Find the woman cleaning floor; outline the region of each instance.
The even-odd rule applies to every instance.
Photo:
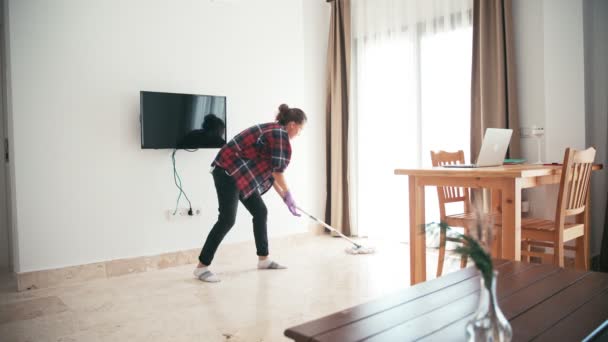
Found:
[[[235,222],[239,200],[253,216],[253,226],[259,269],[283,269],[287,267],[269,259],[267,231],[267,209],[262,197],[272,186],[281,197],[293,215],[300,216],[297,211],[295,202],[290,192],[283,173],[289,164],[291,156],[290,140],[299,135],[308,118],[302,110],[281,104],[275,122],[259,124],[246,129],[237,135],[220,150],[212,164],[212,172],[218,199],[219,214],[218,219],[209,233],[199,256],[199,263],[193,273],[195,277],[206,282],[219,282],[220,278],[210,271],[209,267],[221,242]]]

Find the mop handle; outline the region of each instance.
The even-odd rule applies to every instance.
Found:
[[[301,207],[296,206],[297,209],[306,215],[310,218],[316,221],[321,224],[326,228],[334,232],[335,232],[356,246],[359,247],[361,246],[337,230],[326,223],[317,218],[300,208]]]

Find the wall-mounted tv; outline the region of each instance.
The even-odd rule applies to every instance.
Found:
[[[217,148],[222,147],[226,142],[226,96],[218,96],[172,93],[162,92],[140,91],[140,100],[141,142],[141,149],[184,149]]]

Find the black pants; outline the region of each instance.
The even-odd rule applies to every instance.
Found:
[[[205,265],[210,265],[219,245],[227,233],[233,226],[235,222],[239,199],[254,218],[252,220],[255,241],[258,256],[268,256],[267,223],[267,209],[264,202],[259,194],[255,193],[246,199],[240,199],[239,195],[239,191],[236,186],[234,179],[226,173],[224,169],[215,167],[212,173],[216,189],[218,199],[219,211],[218,219],[209,234],[199,256],[199,261]]]

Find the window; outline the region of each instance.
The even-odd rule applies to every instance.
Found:
[[[394,175],[394,168],[412,168],[431,165],[430,150],[463,150],[469,155],[470,117],[470,93],[472,37],[470,2],[463,1],[463,7],[446,12],[446,7],[436,16],[432,15],[434,8],[418,9],[419,19],[408,17],[399,22],[394,13],[399,11],[395,6],[405,8],[413,4],[423,6],[426,2],[382,1],[393,4],[385,8],[388,22],[382,21],[383,9],[368,7],[381,3],[362,0],[354,0],[353,5],[353,58],[350,132],[351,170],[350,180],[353,230],[356,235],[403,241],[409,240],[409,214],[407,177]],[[435,187],[426,189],[426,222],[438,221],[439,213]],[[449,1],[446,6],[452,6],[458,1]]]

